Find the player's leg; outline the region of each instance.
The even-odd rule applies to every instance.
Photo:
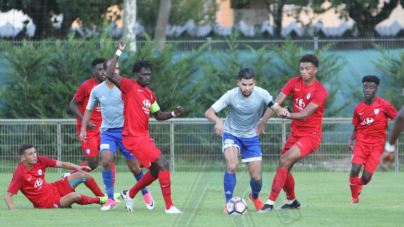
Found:
[[[259,197],[259,194],[262,188],[262,160],[258,160],[260,161],[256,161],[248,162],[247,165],[251,179],[250,182],[251,192],[249,197],[252,200],[257,211],[261,209],[263,206],[263,204]]]
[[[69,183],[73,190],[74,189],[81,183],[84,182],[84,183],[95,195],[96,196],[103,197],[105,196],[93,178],[89,173],[85,172],[78,172],[76,173],[72,174],[66,178]]]
[[[64,208],[70,207],[73,203],[76,203],[80,205],[96,204],[100,204],[101,203],[101,199],[96,197],[90,197],[74,192],[72,192],[60,198],[59,202],[61,207]]]
[[[369,155],[369,151],[367,151],[367,147],[357,142],[355,145],[351,162],[352,164],[349,180],[352,198],[351,204],[358,203],[359,203],[359,191],[361,191],[363,185],[359,185],[359,174],[362,167],[365,163],[366,160]]]
[[[382,145],[378,145],[380,146],[369,146],[368,150],[370,150],[369,155],[365,161],[364,168],[363,172],[361,177],[358,178],[358,183],[359,187],[358,194],[360,194],[362,190],[363,185],[367,185],[371,180],[374,173],[374,172],[379,164],[381,155],[382,155],[384,150],[384,146]]]

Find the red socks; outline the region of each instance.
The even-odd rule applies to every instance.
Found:
[[[99,187],[93,178],[90,180],[83,183],[96,195],[94,196],[103,197],[105,196],[104,194]]]
[[[87,162],[84,162],[79,165],[80,166],[87,166]],[[72,174],[78,172],[77,170],[74,170],[69,173]],[[83,171],[88,172],[89,172],[91,171],[87,169],[83,169]]]
[[[100,198],[94,198],[83,195],[81,195],[81,199],[79,201],[75,202],[80,205],[85,205],[97,203],[97,204],[100,203]]]
[[[285,184],[283,188],[284,191],[286,192],[287,200],[292,200],[296,199],[294,190],[295,182],[292,174],[290,174],[289,177],[287,177]]]
[[[151,175],[149,170],[147,173],[145,173],[143,177],[129,190],[129,194],[130,198],[134,198],[139,191],[143,189],[157,179],[152,176]],[[160,174],[159,175],[160,177]]]
[[[372,179],[371,177],[370,180],[368,182],[364,182],[362,176],[358,178],[358,184],[361,185],[367,185]]]
[[[287,177],[288,170],[286,169],[280,169],[278,168],[274,178],[272,186],[272,190],[269,198],[271,201],[275,201],[283,187],[284,187]]]
[[[358,177],[352,178],[354,177],[350,176],[349,181],[350,181],[350,185],[352,197],[354,200],[358,200],[359,199],[358,196]]]
[[[166,208],[167,210],[170,209],[171,206],[174,206],[171,199],[171,189],[170,172],[168,171],[160,171],[158,177],[159,177],[159,181],[161,188],[162,194],[164,198],[166,204]]]

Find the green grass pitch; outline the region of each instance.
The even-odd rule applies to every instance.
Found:
[[[137,195],[133,214],[126,211],[124,201],[118,204],[118,208],[107,212],[102,212],[99,205],[89,205],[85,206],[73,205],[73,209],[34,209],[29,201],[20,192],[12,198],[19,211],[10,211],[4,201],[0,202],[0,226],[98,226],[221,226],[366,226],[404,226],[404,173],[376,173],[370,184],[364,187],[361,195],[359,204],[349,204],[351,198],[347,172],[312,173],[306,172],[293,173],[296,183],[295,193],[298,199],[303,205],[299,210],[278,211],[262,214],[256,213],[252,203],[248,198],[250,190],[248,172],[237,172],[237,184],[233,197],[242,197],[248,202],[249,212],[243,216],[232,216],[221,214],[224,208],[223,173],[215,172],[180,172],[171,174],[172,184],[172,196],[174,204],[185,213],[181,215],[169,215],[164,213],[164,203],[158,181],[154,182],[149,188],[155,200],[156,206],[152,211],[148,211],[140,194]],[[116,177],[115,191],[127,189],[135,184],[135,179],[129,172],[119,172]],[[263,172],[263,189],[259,197],[265,202],[268,198],[274,174]],[[13,174],[0,174],[0,194],[3,199]],[[46,177],[47,182],[52,182],[60,179],[60,174],[48,173]],[[100,187],[104,190],[100,171],[92,173]],[[79,185],[77,192],[88,195],[93,195],[84,185]],[[283,191],[278,198],[275,205],[281,205],[286,201]]]

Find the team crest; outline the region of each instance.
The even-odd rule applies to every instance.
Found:
[[[374,113],[377,115],[379,113],[379,109],[374,109]]]
[[[37,171],[38,175],[42,175],[42,170],[40,169]]]
[[[85,152],[88,154],[90,154],[90,149],[86,149]]]
[[[306,98],[309,99],[310,99],[311,95],[312,94],[308,93],[307,94]]]

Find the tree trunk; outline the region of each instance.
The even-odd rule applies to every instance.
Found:
[[[164,49],[165,45],[165,40],[166,28],[168,24],[171,8],[171,0],[160,0],[160,4],[158,16],[157,21],[156,30],[155,34],[154,39],[157,42],[155,46],[155,50],[160,50]]]
[[[123,10],[124,10],[123,22],[123,26],[122,31],[123,29],[122,37],[123,37],[129,42],[130,50],[135,51],[136,51],[136,25],[135,27],[136,19],[136,9],[137,11],[136,4],[136,0],[124,0]]]

